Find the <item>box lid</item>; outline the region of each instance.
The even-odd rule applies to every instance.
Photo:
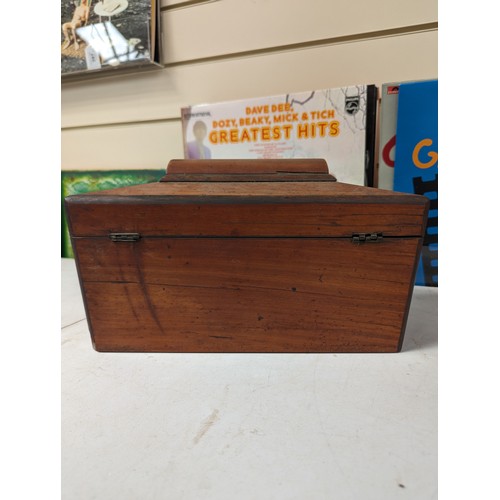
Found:
[[[285,237],[350,237],[358,233],[377,233],[389,237],[419,237],[423,235],[428,207],[427,197],[335,182],[335,177],[329,174],[326,161],[318,159],[272,160],[173,160],[169,163],[165,177],[159,182],[66,197],[70,231],[73,237],[108,236],[113,232],[139,233],[141,237],[177,236],[186,237],[250,237],[254,236]]]

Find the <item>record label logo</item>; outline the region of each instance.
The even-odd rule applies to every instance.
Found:
[[[345,105],[345,111],[350,114],[352,115],[359,111],[360,101],[360,97],[359,95],[357,96],[346,96]]]

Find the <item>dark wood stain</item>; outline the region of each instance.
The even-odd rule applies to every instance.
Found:
[[[141,254],[139,246],[132,245],[134,255],[134,259],[136,267],[137,272],[139,277],[139,283],[141,287],[141,292],[146,302],[147,307],[150,312],[153,319],[157,326],[159,331],[163,334],[165,334],[162,324],[160,320],[157,315],[155,306],[152,302],[149,293],[149,288],[146,283],[144,279],[143,269],[143,265],[141,261]]]

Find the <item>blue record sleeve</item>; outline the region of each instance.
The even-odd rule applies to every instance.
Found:
[[[429,213],[419,266],[417,272],[415,285],[438,286],[438,80],[401,84],[399,90],[396,139],[397,145],[396,150],[394,172],[394,191],[413,193],[427,196],[430,200]]]

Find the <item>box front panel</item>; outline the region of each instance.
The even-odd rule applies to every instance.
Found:
[[[354,244],[348,238],[143,238],[134,243],[113,242],[107,238],[73,238],[95,348],[101,351],[230,352],[393,352],[398,350],[405,322],[420,238],[385,238],[382,242]]]

